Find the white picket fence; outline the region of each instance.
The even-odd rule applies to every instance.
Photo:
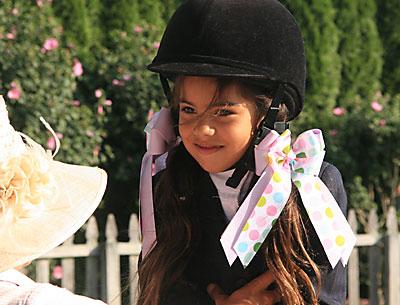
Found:
[[[73,240],[71,239],[36,261],[36,280],[40,282],[50,282],[50,259],[61,259],[63,274],[61,286],[75,292],[75,258],[85,258],[85,269],[77,272],[85,272],[85,287],[83,294],[95,298],[101,299],[110,305],[122,305],[122,290],[129,295],[124,299],[126,304],[136,304],[137,288],[137,264],[140,248],[137,217],[133,214],[130,219],[129,236],[129,242],[117,242],[118,232],[114,216],[110,214],[107,219],[105,235],[106,241],[98,244],[98,228],[94,217],[90,218],[86,230],[86,244],[73,244]],[[395,208],[390,208],[386,222],[386,232],[383,234],[378,231],[378,219],[375,211],[371,211],[369,215],[368,231],[364,234],[358,234],[356,247],[351,255],[348,266],[348,305],[360,305],[359,258],[359,247],[368,247],[369,305],[400,305],[400,238]],[[128,257],[129,273],[130,277],[128,287],[121,287],[120,259],[124,256]],[[349,222],[355,232],[357,227],[357,222],[354,210],[350,210],[349,215]]]
[[[63,272],[63,276],[61,282],[61,286],[75,292],[75,258],[85,258],[85,284],[84,295],[103,300],[110,305],[122,305],[122,291],[125,290],[129,292],[129,304],[136,304],[137,288],[137,265],[141,247],[139,239],[138,222],[136,214],[132,214],[130,221],[129,232],[129,242],[117,242],[118,232],[116,222],[114,217],[111,213],[107,218],[105,234],[106,241],[102,243],[98,242],[99,233],[96,221],[93,216],[88,220],[86,231],[86,244],[73,244],[73,237],[36,261],[36,281],[46,283],[50,281],[50,259],[61,259],[61,264]],[[129,256],[129,287],[121,287],[120,259],[123,256]]]

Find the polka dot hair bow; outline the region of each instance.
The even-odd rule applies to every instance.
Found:
[[[165,167],[164,163],[167,151],[178,143],[172,125],[170,111],[163,107],[159,112],[155,113],[153,117],[145,128],[146,136],[146,141],[147,151],[142,159],[140,185],[139,195],[140,203],[140,223],[142,239],[142,257],[145,257],[147,254],[155,244],[156,240],[156,233],[152,192],[152,176]]]
[[[355,244],[355,236],[332,194],[323,182],[318,176],[325,155],[323,138],[320,130],[315,129],[303,132],[291,146],[290,130],[286,131],[280,135],[275,131],[271,131],[255,150],[256,173],[260,178],[247,197],[229,224],[221,237],[221,242],[230,266],[238,256],[244,267],[248,266],[259,249],[277,220],[287,201],[291,192],[292,181],[298,189],[306,210],[325,251],[332,268],[340,261],[345,265]]]

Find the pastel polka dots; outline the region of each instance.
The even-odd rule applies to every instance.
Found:
[[[274,194],[273,195],[273,199],[275,203],[281,204],[283,202],[284,198],[284,197],[283,193],[279,192],[278,192]]]
[[[249,237],[250,239],[254,241],[254,240],[258,240],[259,236],[260,238],[260,233],[256,230],[252,230],[251,232],[250,230]]]
[[[238,246],[238,251],[242,252],[246,252],[248,248],[248,244],[245,242],[241,242]]]
[[[318,221],[322,220],[323,216],[321,212],[319,211],[314,211],[313,213],[312,211],[312,216],[313,220]]]
[[[257,226],[262,228],[263,227],[266,225],[267,221],[265,217],[258,217],[256,220],[256,222]]]
[[[264,193],[268,194],[272,193],[273,189],[273,188],[272,184],[268,184],[264,192]]]
[[[271,229],[270,225],[269,227],[266,227],[262,233],[261,236],[261,240],[265,240],[265,239],[270,231]]]
[[[254,256],[255,254],[255,252],[250,252],[252,253],[248,253],[245,257],[244,260],[245,264],[243,265],[247,266],[250,262]]]
[[[277,213],[277,208],[274,206],[269,206],[267,209],[267,215],[270,216],[275,216]]]
[[[279,172],[274,172],[273,177],[272,175],[272,180],[277,183],[279,183],[283,180],[282,179],[280,175]]]
[[[253,251],[256,252],[259,250],[262,244],[260,242],[256,243],[253,247]]]
[[[338,235],[335,240],[335,242],[337,246],[342,247],[345,243],[345,237],[341,235]]]
[[[332,209],[328,207],[328,208],[325,209],[325,213],[327,217],[332,219],[334,216]]]
[[[261,207],[265,206],[266,202],[266,198],[263,196],[262,195],[257,204],[257,207]]]

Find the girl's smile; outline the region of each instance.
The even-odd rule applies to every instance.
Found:
[[[199,144],[195,143],[195,147],[199,150],[200,153],[207,154],[211,154],[216,152],[222,148],[224,147],[221,145],[214,145],[212,146],[208,144]]]
[[[257,122],[256,107],[253,101],[244,98],[240,92],[239,86],[234,83],[230,84],[219,90],[217,79],[212,77],[196,77],[188,76],[178,80],[179,129],[184,146],[200,165],[203,169],[211,173],[223,171],[231,167],[240,159],[247,149],[250,144],[253,132]]]

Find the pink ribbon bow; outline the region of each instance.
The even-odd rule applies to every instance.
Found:
[[[272,130],[267,136],[255,149],[256,173],[260,178],[247,197],[221,236],[221,242],[230,266],[238,256],[244,267],[248,266],[266,238],[285,205],[291,192],[291,182],[292,180],[298,189],[306,210],[325,251],[332,268],[336,266],[339,260],[345,265],[355,244],[355,236],[340,208],[327,187],[318,176],[325,155],[323,138],[320,130],[314,129],[302,133],[291,147],[290,130],[286,131],[280,135]]]
[[[152,190],[152,176],[165,167],[164,163],[166,158],[166,154],[168,150],[177,144],[177,138],[174,133],[173,126],[169,110],[165,108],[161,108],[161,110],[155,114],[145,128],[146,136],[146,141],[147,151],[142,160],[140,186],[140,216],[139,214],[142,239],[142,258],[146,256],[147,254],[155,244],[156,240],[156,234]]]

